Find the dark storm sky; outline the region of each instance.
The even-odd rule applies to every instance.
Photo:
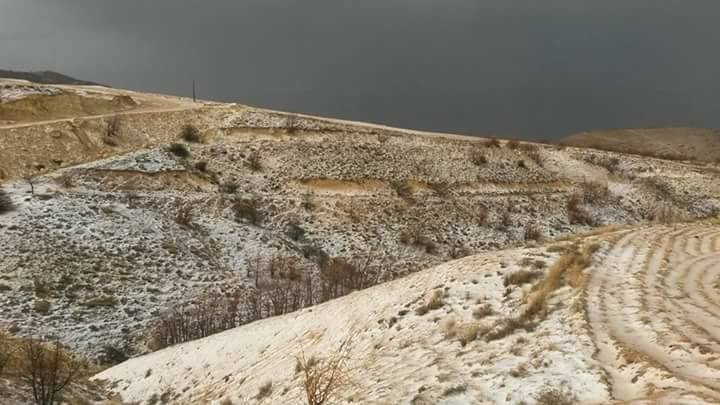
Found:
[[[594,128],[678,126],[720,127],[718,74],[720,70],[720,0],[707,0],[203,0],[0,0],[0,68],[23,70],[52,69],[81,78],[126,88],[189,95],[191,79],[196,77],[202,98],[231,101],[288,110],[386,123],[399,126],[476,134],[491,133],[529,137],[549,137]]]

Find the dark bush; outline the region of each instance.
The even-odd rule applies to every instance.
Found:
[[[190,156],[190,153],[186,146],[180,143],[173,143],[168,147],[168,151],[178,157],[184,159]]]
[[[188,124],[182,127],[180,135],[180,138],[188,142],[197,143],[202,142],[202,137],[200,132],[197,127],[192,125]]]
[[[4,191],[1,187],[0,190],[0,215],[13,211],[15,208],[14,204],[13,204],[12,200],[5,190]]]
[[[395,191],[398,196],[405,200],[409,202],[413,201],[412,193],[413,195],[412,189],[410,185],[407,181],[392,181],[391,186]]]
[[[202,172],[206,172],[207,170],[207,162],[205,161],[198,161],[200,162],[195,163],[194,167],[198,170]]]
[[[258,225],[262,221],[262,216],[259,210],[259,201],[256,199],[238,199],[233,205],[233,210],[235,214],[236,221],[241,222],[246,222],[254,225]]]
[[[494,138],[489,138],[489,139],[482,141],[482,145],[486,147],[487,148],[498,148],[501,146],[499,140]]]
[[[469,153],[469,158],[472,163],[477,166],[481,166],[487,164],[488,160],[485,154],[481,149],[477,148],[473,148]]]

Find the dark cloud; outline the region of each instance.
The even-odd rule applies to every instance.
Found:
[[[136,89],[188,95],[191,80],[196,77],[202,97],[411,127],[470,133],[496,133],[529,137],[548,137],[585,129],[619,127],[672,126],[720,127],[717,74],[720,70],[720,3],[714,0],[673,1],[653,0],[442,0],[152,0],[4,0],[0,5],[0,68],[29,69],[53,69],[85,79]]]

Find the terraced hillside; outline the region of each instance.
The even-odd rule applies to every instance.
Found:
[[[666,160],[594,150],[421,132],[253,108],[85,86],[45,86],[13,83],[3,100],[52,97],[72,92],[76,97],[130,98],[135,106],[96,114],[91,110],[74,117],[34,117],[25,122],[0,124],[0,180],[12,207],[0,209],[0,328],[18,336],[40,336],[58,340],[76,352],[106,366],[151,351],[232,328],[225,333],[134,360],[102,374],[126,400],[152,402],[167,397],[182,403],[226,398],[278,404],[301,395],[294,366],[299,344],[310,352],[332,353],[353,329],[358,358],[351,361],[365,385],[347,400],[375,403],[516,402],[560,395],[584,403],[616,399],[697,397],[710,400],[715,394],[712,371],[689,371],[692,363],[716,367],[713,304],[698,304],[702,296],[713,301],[715,225],[647,226],[717,216],[720,212],[720,168],[717,164]],[[659,335],[677,326],[688,336],[665,354],[655,347],[644,355],[639,345],[657,325]],[[641,226],[557,244],[545,244],[599,227],[622,224]],[[187,333],[174,329],[187,314],[203,315],[204,326]],[[671,284],[646,295],[643,290],[670,280],[690,289],[686,297]],[[657,312],[657,318],[630,311],[635,299]],[[700,290],[670,267],[675,262],[689,277],[702,276]],[[187,355],[189,349],[203,353],[203,359]],[[686,318],[708,333],[686,326]],[[688,245],[679,256],[673,247]],[[97,395],[97,385],[86,389]]]

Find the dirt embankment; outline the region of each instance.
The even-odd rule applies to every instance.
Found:
[[[27,97],[4,103],[0,103],[0,122],[20,123],[92,115],[106,114],[106,113],[127,111],[135,108],[138,104],[132,97],[119,95],[110,98],[88,97],[72,93],[63,93],[54,95],[31,95]]]
[[[720,161],[720,130],[696,128],[659,128],[655,129],[625,129],[583,132],[560,139],[558,143],[565,145],[586,148],[591,148],[677,160],[693,160],[715,162]]]

